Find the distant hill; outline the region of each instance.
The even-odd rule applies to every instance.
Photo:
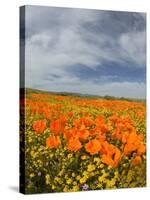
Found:
[[[65,92],[67,91],[62,92],[58,92],[48,91],[36,89],[30,88],[26,88],[24,89],[20,89],[20,93],[24,93],[22,92],[25,91],[28,93],[41,93],[45,94],[44,93],[57,95],[68,96],[74,96],[83,98],[94,99],[92,98],[97,99],[101,99],[116,100],[134,101],[139,102],[146,102],[146,99],[129,98],[123,97],[118,97],[106,95],[102,96],[98,95],[85,94],[72,92]]]

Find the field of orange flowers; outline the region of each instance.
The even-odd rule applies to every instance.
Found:
[[[37,93],[31,92],[26,95],[25,104],[25,112],[26,116],[25,123],[25,133],[21,132],[21,138],[25,137],[25,193],[32,193],[57,192],[83,191],[88,190],[111,189],[120,188],[143,187],[146,185],[146,106],[144,102],[137,102],[121,100],[109,100],[98,98],[92,98],[72,96],[67,96],[44,93]]]

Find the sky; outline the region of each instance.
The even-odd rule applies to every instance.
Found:
[[[32,88],[50,91],[63,92],[74,92],[86,94],[100,95],[101,96],[107,95],[119,97],[140,98],[146,98],[146,14],[144,13],[109,11],[69,8],[64,8],[37,6],[26,6],[25,21],[25,86]]]

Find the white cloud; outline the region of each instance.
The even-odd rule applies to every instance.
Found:
[[[71,9],[67,11],[45,8],[45,9],[33,7],[32,6],[27,8],[26,21],[26,29],[27,35],[25,60],[26,86],[31,87],[38,87],[42,89],[69,91],[88,93],[96,93],[120,96],[137,96],[141,97],[145,95],[145,83],[132,83],[126,82],[120,83],[118,82],[99,85],[90,80],[84,81],[74,75],[70,75],[68,69],[72,66],[83,65],[88,68],[95,69],[104,65],[105,63],[114,62],[120,65],[125,64],[132,63],[131,67],[138,68],[136,69],[145,67],[146,58],[145,47],[146,43],[145,30],[133,30],[128,29],[122,33],[123,26],[128,26],[128,22],[123,25],[121,21],[117,21],[117,36],[113,32],[110,35],[109,29],[99,31],[103,26],[104,21],[107,20],[108,26],[112,24],[114,19],[112,18],[103,11],[99,12],[89,11]],[[60,78],[52,77],[54,75]],[[105,80],[108,79],[102,75]],[[143,13],[141,18],[144,18]],[[91,24],[94,28],[90,27]],[[138,25],[136,22],[136,28]]]
[[[121,35],[120,38],[120,44],[122,49],[124,53],[124,57],[127,61],[130,60],[134,63],[138,64],[136,65],[142,67],[145,65],[146,57],[146,47],[145,49],[146,43],[146,35],[145,31],[141,31],[143,32],[129,32]]]
[[[146,96],[146,86],[144,83],[132,82],[114,82],[101,84],[97,84],[91,81],[89,81],[81,80],[76,77],[70,78],[72,77],[63,77],[62,79],[56,80],[52,82],[48,81],[45,80],[41,86],[36,88],[43,89],[45,89],[49,91],[63,92],[67,91],[68,92],[74,92],[86,94],[100,95],[101,96],[107,95],[119,97],[139,98],[145,98]]]

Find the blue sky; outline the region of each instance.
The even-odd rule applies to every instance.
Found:
[[[50,91],[57,91],[78,92],[87,94],[106,95],[110,95],[122,97],[145,98],[146,94],[146,21],[146,17],[145,13],[125,12],[78,9],[34,6],[26,6],[26,36],[25,61],[26,87],[30,87]]]

